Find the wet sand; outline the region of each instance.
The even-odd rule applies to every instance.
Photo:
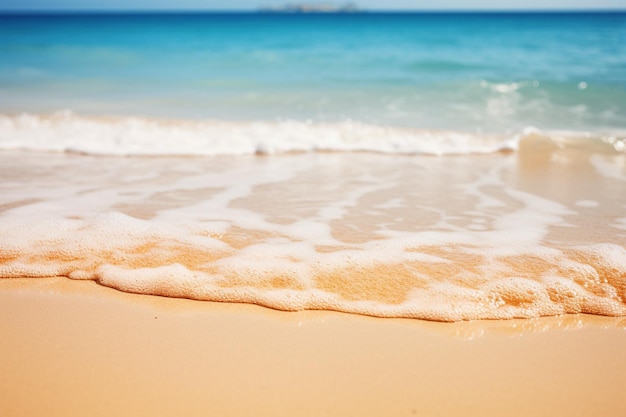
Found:
[[[626,317],[626,230],[625,157],[606,143],[588,140],[583,145],[558,148],[556,139],[530,135],[522,141],[518,153],[441,157],[352,153],[309,153],[256,157],[103,157],[62,153],[0,152],[0,278],[63,276],[96,281],[102,285],[128,292],[211,301],[252,303],[283,310],[322,309],[384,317],[403,317],[447,321],[478,319],[527,318],[575,312]]]
[[[626,319],[580,315],[523,320],[440,323],[403,319],[383,319],[325,311],[281,312],[253,305],[203,302],[122,293],[89,281],[72,281],[65,278],[0,280],[0,416],[216,415],[223,416],[265,415],[272,416],[422,415],[437,416],[482,415],[535,416],[625,416],[626,400],[622,392],[626,382]]]

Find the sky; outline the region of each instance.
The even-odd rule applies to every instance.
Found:
[[[271,6],[282,5],[286,3],[317,3],[344,4],[343,0],[315,0],[311,1],[285,0],[169,0],[0,0],[0,10],[8,11],[29,10],[252,10],[257,9],[261,6]],[[353,3],[366,10],[525,10],[532,9],[537,10],[560,9],[626,9],[626,0],[469,0],[352,0]]]

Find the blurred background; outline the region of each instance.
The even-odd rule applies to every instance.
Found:
[[[470,8],[464,1],[356,1],[349,4],[328,2],[294,3],[249,0],[168,2],[136,0],[87,1],[2,0],[0,8],[0,111],[45,113],[68,109],[84,114],[131,115],[171,118],[247,120],[295,120],[330,121],[355,120],[380,125],[506,133],[530,126],[546,129],[593,130],[626,129],[626,2],[614,0],[589,1],[561,0],[495,2],[489,0],[474,2]],[[298,13],[305,5],[317,13]]]

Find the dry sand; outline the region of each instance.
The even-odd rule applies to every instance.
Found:
[[[381,319],[340,313],[313,311],[286,313],[255,306],[191,301],[122,293],[90,282],[53,279],[0,279],[0,416],[152,416],[169,415],[260,416],[406,416],[488,416],[622,416],[626,415],[626,319],[578,315],[527,320],[438,323],[401,319]]]

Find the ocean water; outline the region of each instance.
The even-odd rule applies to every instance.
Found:
[[[327,309],[386,317],[410,317],[445,321],[542,316],[581,312],[614,316],[626,314],[626,13],[472,14],[134,14],[0,15],[0,278],[60,276],[92,280],[124,291],[215,301],[250,302],[284,310]]]
[[[350,119],[372,124],[482,132],[516,132],[530,125],[543,129],[594,130],[626,128],[626,14],[377,14],[285,15],[252,13],[248,14],[65,15],[9,16],[0,17],[0,110],[48,112],[68,109],[84,114],[134,115],[198,119],[343,121]]]

